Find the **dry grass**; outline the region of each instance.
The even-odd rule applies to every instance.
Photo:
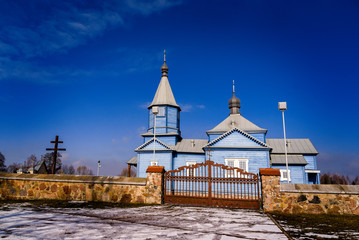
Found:
[[[301,214],[293,215],[295,214],[272,213],[273,218],[280,223],[281,226],[295,239],[326,239],[326,236],[335,236],[339,239],[359,239],[359,216],[353,215],[332,215],[322,214],[318,215],[312,214]]]

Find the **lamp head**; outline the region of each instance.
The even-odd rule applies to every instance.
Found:
[[[278,105],[278,109],[281,111],[286,111],[287,109],[287,102],[279,102]]]
[[[152,112],[155,116],[156,115],[159,113],[159,107],[155,106],[153,107],[152,108]]]

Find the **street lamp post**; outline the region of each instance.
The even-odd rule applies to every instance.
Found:
[[[99,171],[101,166],[100,159],[98,162],[97,175],[98,177],[99,175]]]
[[[288,167],[287,150],[287,142],[286,138],[285,123],[284,111],[288,110],[287,109],[287,103],[285,102],[279,102],[278,105],[279,110],[282,111],[283,127],[284,137],[284,141],[285,157],[286,167],[287,177],[287,181],[289,184],[289,172]]]
[[[153,108],[152,106],[152,112],[154,115],[154,131],[153,129],[154,136],[154,140],[153,155],[153,160],[155,163],[155,152],[156,136],[156,117],[159,112],[159,108],[154,106]]]

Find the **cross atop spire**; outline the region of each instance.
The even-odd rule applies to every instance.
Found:
[[[164,49],[164,63],[161,68],[162,74],[162,76],[166,76],[167,78],[168,68],[166,64],[166,52]]]
[[[235,80],[233,80],[233,94],[235,94]]]
[[[154,98],[151,104],[148,108],[150,109],[153,106],[166,105],[175,107],[179,108],[179,107],[176,102],[172,91],[169,82],[167,74],[168,72],[168,68],[166,64],[166,51],[164,51],[164,62],[161,68],[162,73],[162,77]]]

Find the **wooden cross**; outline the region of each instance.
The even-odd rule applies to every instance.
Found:
[[[54,151],[53,154],[53,159],[52,170],[52,174],[55,174],[61,167],[57,169],[56,170],[57,153],[59,151],[66,151],[66,148],[58,148],[58,144],[61,143],[63,143],[63,141],[59,141],[59,136],[56,136],[55,139],[55,141],[50,141],[50,143],[54,143],[55,144],[54,148],[46,148],[46,151]]]

